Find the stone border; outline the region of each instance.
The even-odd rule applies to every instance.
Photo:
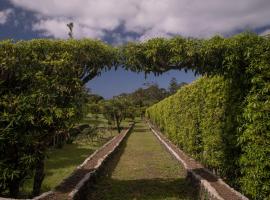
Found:
[[[81,192],[86,188],[87,188],[88,184],[93,182],[99,172],[107,160],[111,158],[114,153],[118,149],[132,129],[135,123],[131,123],[133,124],[130,124],[128,129],[123,133],[115,136],[101,147],[98,149],[87,158],[85,159],[83,163],[76,168],[68,177],[64,178],[56,188],[60,185],[62,184],[73,175],[76,171],[81,169],[102,150],[104,149],[115,140],[119,138],[116,137],[120,137],[120,138],[111,150],[106,153],[106,155],[99,159],[97,164],[94,167],[92,171],[88,173],[77,183],[75,187],[72,191],[68,193],[68,199],[80,199],[79,197]],[[54,188],[53,190],[46,192],[42,193],[42,194],[31,199],[20,199],[8,198],[0,197],[0,200],[35,200],[50,199],[50,195],[52,198],[57,191]]]
[[[102,168],[105,164],[114,154],[120,147],[124,140],[125,140],[132,129],[134,125],[134,122],[125,132],[113,148],[105,155],[101,158],[99,160],[97,164],[94,168],[94,170],[84,176],[84,177],[68,195],[69,199],[81,199],[80,196],[84,196],[85,198],[85,195],[83,194],[86,189],[87,192],[87,190],[95,180]],[[82,166],[86,164],[87,162],[87,160],[89,160],[94,156],[96,155],[92,154],[82,165]],[[105,148],[110,142],[110,141],[104,145],[101,149]]]
[[[38,196],[33,198],[33,200],[40,200],[48,196],[53,194],[53,191],[47,191],[49,192],[45,192]]]
[[[190,178],[195,181],[195,183],[199,184],[200,188],[200,199],[204,199],[223,200],[236,200],[236,199],[234,199],[223,197],[218,192],[215,187],[212,186],[209,181],[204,178],[194,171],[194,168],[193,168],[186,162],[184,158],[181,158],[181,154],[180,156],[172,147],[171,149],[171,145],[172,145],[176,146],[169,141],[165,141],[161,136],[161,133],[160,133],[154,129],[150,122],[148,122],[149,127],[150,129],[157,138],[166,148],[184,167],[187,172],[187,177]],[[206,168],[202,168],[202,170],[210,174],[216,178],[218,183],[218,184],[222,185],[225,189],[230,191],[232,193],[237,197],[237,200],[249,200],[249,199],[242,194],[237,191],[224,182],[222,179],[216,176]],[[184,154],[184,153],[178,148],[180,152]],[[190,160],[194,160],[195,159],[189,158]]]

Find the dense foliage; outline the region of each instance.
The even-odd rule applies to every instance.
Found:
[[[178,83],[175,77],[174,77],[170,80],[168,90],[168,94],[171,95],[175,94],[180,88],[187,84],[188,83],[184,82]]]
[[[128,101],[124,98],[123,98],[117,97],[119,98],[114,98],[112,99],[99,102],[100,109],[99,113],[102,113],[104,117],[108,120],[108,123],[115,125],[119,134],[121,131],[121,122],[128,117],[129,117],[130,113],[130,108],[131,106]],[[130,117],[133,118],[135,117]]]
[[[168,96],[169,96],[169,92],[165,89],[160,87],[159,86],[158,84],[154,84],[146,83],[144,87],[139,88],[133,92],[129,93],[123,93],[118,96],[124,98],[132,105],[133,109],[134,107],[135,113],[134,111],[135,116],[139,117],[143,117],[145,112],[146,108],[162,100]]]
[[[35,167],[41,180],[43,176],[37,169],[42,169],[42,162],[47,145],[47,139],[66,128],[72,126],[80,116],[80,111],[84,103],[84,84],[103,71],[115,66],[120,66],[138,72],[143,71],[147,73],[153,72],[158,75],[171,69],[193,70],[196,74],[211,75],[220,75],[224,81],[223,85],[215,84],[222,89],[217,88],[211,92],[208,87],[205,92],[210,96],[203,100],[209,103],[205,105],[197,95],[193,96],[185,89],[180,91],[186,91],[185,101],[190,103],[190,99],[199,104],[192,108],[188,105],[186,112],[195,117],[193,121],[186,121],[187,130],[192,126],[203,127],[198,134],[195,130],[185,132],[190,138],[189,143],[194,144],[213,142],[204,146],[206,155],[201,155],[201,145],[196,145],[185,150],[197,157],[205,159],[204,163],[217,170],[218,174],[224,174],[229,177],[241,177],[234,184],[240,184],[245,193],[255,199],[269,198],[270,189],[269,110],[269,92],[270,40],[251,33],[244,33],[229,38],[225,38],[217,36],[210,39],[200,39],[176,37],[169,39],[157,38],[141,43],[128,43],[118,48],[114,48],[99,41],[87,40],[37,40],[13,42],[9,41],[0,41],[0,149],[2,153],[0,157],[0,192],[5,191],[8,187],[12,196],[16,196],[18,188],[26,177],[30,175]],[[207,139],[202,135],[213,126],[213,130],[223,126],[222,133],[214,133],[220,136]],[[212,124],[206,121],[200,124],[203,115],[215,120],[218,124]],[[215,91],[226,99],[224,104],[218,95],[213,97]],[[223,142],[221,147],[215,147],[214,140]],[[202,88],[193,86],[200,93]],[[202,136],[194,140],[193,135]],[[212,145],[219,153],[212,151]],[[171,132],[176,131],[180,127],[175,127]],[[236,170],[239,164],[242,171]],[[222,94],[224,88],[228,94]],[[41,181],[37,180],[37,188]],[[199,112],[204,109],[203,113]]]
[[[15,43],[11,41],[5,41],[0,43],[0,88],[0,149],[1,153],[0,158],[0,193],[9,188],[11,196],[17,196],[19,187],[27,177],[29,177],[35,169],[36,174],[33,189],[33,195],[38,194],[44,175],[43,171],[44,165],[45,152],[51,140],[56,134],[63,133],[76,123],[81,116],[84,103],[86,99],[85,94],[84,83],[92,77],[96,76],[104,67],[112,65],[112,58],[115,53],[114,49],[100,42],[91,40],[73,41],[33,40],[31,41],[23,41]]]
[[[147,72],[154,71],[157,73],[161,73],[171,69],[182,69],[186,70],[190,69],[199,74],[216,75],[220,75],[229,83],[226,98],[226,110],[225,115],[226,125],[224,130],[223,145],[229,147],[224,155],[224,162],[229,164],[219,173],[225,173],[233,185],[240,185],[243,192],[247,195],[254,199],[262,199],[269,198],[270,194],[270,156],[269,145],[270,141],[269,120],[269,102],[270,40],[251,33],[243,33],[230,38],[214,37],[208,40],[190,39],[185,39],[178,37],[170,39],[154,39],[144,43],[130,43],[123,47],[124,61],[127,67],[138,71],[143,70]],[[209,111],[214,115],[217,113]]]
[[[257,75],[261,78],[256,79],[260,84],[249,94],[244,103],[238,101],[235,97],[239,97],[237,88],[232,87],[233,82],[220,76],[209,77],[205,76],[190,84],[181,88],[177,93],[152,106],[146,110],[146,116],[162,130],[171,140],[192,157],[200,161],[208,168],[218,175],[222,177],[229,183],[242,191],[253,199],[264,199],[269,197],[269,110],[269,83],[266,83],[264,79],[268,72],[264,71],[263,75]],[[255,102],[253,98],[258,98],[260,101]],[[241,112],[244,108],[244,114]]]
[[[216,173],[227,177],[228,178],[232,177],[235,174],[230,174],[230,168],[234,166],[225,158],[227,157],[233,160],[233,156],[238,156],[235,151],[234,155],[230,154],[233,141],[229,141],[228,138],[235,140],[235,132],[227,132],[228,126],[233,126],[228,121],[227,117],[231,117],[227,111],[228,92],[230,83],[221,77],[203,77],[193,83],[183,87],[174,95],[169,97],[147,109],[147,117],[151,119],[156,124],[167,134],[170,139],[191,156],[199,160],[207,167]]]
[[[149,84],[149,82],[145,88],[140,88],[131,93],[123,93],[110,99],[105,100],[101,96],[93,94],[89,95],[88,100],[88,104],[89,112],[96,115],[101,114],[107,119],[109,126],[113,125],[117,128],[118,132],[122,130],[121,123],[124,119],[128,119],[133,120],[137,117],[144,117],[144,115],[146,108],[153,104],[158,102],[167,97],[170,94],[164,88],[160,88],[157,84]]]
[[[243,152],[240,161],[242,167],[243,177],[241,178],[241,182],[244,191],[255,199],[270,199],[270,40],[269,40],[262,44],[258,44],[257,48],[252,51],[251,55],[252,61],[247,71],[252,76],[251,81],[251,88],[245,102],[246,106],[245,106],[243,115],[244,121],[242,128],[239,142],[240,142]]]

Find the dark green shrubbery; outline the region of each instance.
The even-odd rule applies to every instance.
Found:
[[[251,88],[245,101],[245,106],[243,114],[243,123],[241,128],[241,132],[239,140],[243,153],[240,160],[241,168],[244,176],[241,179],[241,184],[244,191],[255,199],[270,199],[270,39],[264,43],[257,46],[257,47],[251,54],[252,61],[247,71],[252,76],[251,81]]]
[[[19,188],[28,177],[35,171],[35,178],[33,191],[33,195],[37,195],[40,190],[40,186],[44,176],[44,164],[45,152],[50,143],[55,135],[63,134],[79,120],[83,112],[83,106],[86,100],[86,92],[84,85],[87,81],[98,74],[103,68],[112,66],[116,51],[112,48],[98,41],[86,40],[77,41],[71,40],[66,41],[56,40],[33,40],[31,41],[21,41],[15,43],[11,41],[4,41],[0,43],[0,131],[0,193],[9,190],[11,196],[17,196]]]

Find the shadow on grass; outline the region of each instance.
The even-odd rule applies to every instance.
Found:
[[[122,155],[125,151],[127,145],[127,141],[130,134],[132,134],[133,131],[131,130],[128,134],[126,138],[124,139],[119,147],[116,151],[111,157],[112,158],[108,159],[104,166],[103,170],[101,172],[100,176],[103,177],[111,177],[111,176],[119,161]]]
[[[195,168],[197,169],[193,169],[192,171],[199,175],[203,178],[210,182],[216,182],[218,181],[217,177],[216,177],[212,174],[206,171],[204,170],[206,169],[200,168]]]
[[[152,179],[130,180],[118,180],[106,178],[101,182],[95,186],[95,191],[88,198],[89,200],[93,199],[106,200],[118,200],[122,199],[124,200],[145,199],[149,200],[151,199],[155,200],[162,199],[197,199],[197,193],[195,189],[184,179],[178,178],[180,179]]]
[[[67,177],[62,183],[55,188],[55,189],[57,192],[66,193],[71,192],[76,186],[83,178],[87,173],[91,172],[91,170],[81,169],[76,169],[78,170],[74,171],[72,175]]]
[[[107,160],[104,166],[103,165],[103,170],[100,170],[100,174],[96,176],[93,177],[95,178],[91,181],[94,182],[95,182],[101,177],[111,175],[111,173],[116,166],[125,148],[127,139],[128,138],[124,139],[121,146],[120,147],[111,158],[112,159]],[[56,186],[56,190],[63,193],[70,192],[85,175],[86,174],[90,172],[92,170],[78,169],[75,171],[74,171],[73,175],[67,178],[62,184],[57,187]]]
[[[54,171],[58,169],[70,167],[68,166],[73,166],[75,167],[79,165],[97,149],[99,148],[114,137],[114,135],[110,135],[112,136],[101,137],[97,138],[93,141],[89,139],[85,138],[86,139],[82,138],[79,140],[84,141],[84,144],[79,144],[75,143],[69,144],[65,144],[63,148],[61,149],[53,149],[49,151],[48,152],[48,157],[46,160],[46,175],[48,176],[50,175],[50,171]]]
[[[134,130],[136,133],[137,134],[143,133],[141,134],[145,133],[149,131],[149,129],[143,128],[137,128],[137,126]]]
[[[115,179],[111,178],[112,174],[116,167],[122,155],[125,152],[128,136],[123,142],[121,146],[111,159],[107,162],[102,171],[97,181],[89,190],[87,199],[90,200],[166,200],[174,200],[178,199],[193,200],[197,199],[198,193],[197,189],[189,182],[184,178],[176,178],[174,179],[170,178],[160,179],[162,178],[146,179],[124,180]],[[135,126],[134,131],[144,132],[143,133],[149,130],[142,127]],[[132,134],[132,130],[130,134]]]
[[[58,149],[57,151],[53,150],[48,153],[48,157],[46,161],[46,175],[48,176],[50,175],[50,171],[54,171],[61,168],[66,168],[70,166],[74,166],[74,167],[81,163],[90,155],[94,152],[94,149],[90,148],[83,148],[78,144],[66,144],[63,149]]]

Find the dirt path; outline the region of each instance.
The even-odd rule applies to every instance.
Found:
[[[106,174],[103,179],[99,181],[95,187],[95,190],[89,195],[88,199],[103,200],[163,200],[196,199],[197,192],[190,184],[185,181],[185,171],[181,167],[177,161],[173,159],[170,155],[159,142],[150,131],[147,125],[141,122],[136,124],[134,130],[129,137],[122,151],[109,164],[111,168]]]

